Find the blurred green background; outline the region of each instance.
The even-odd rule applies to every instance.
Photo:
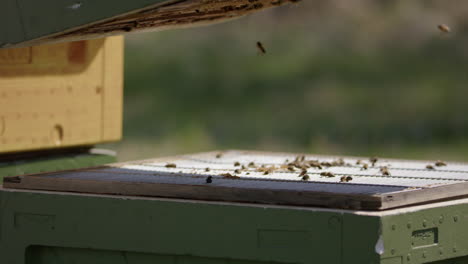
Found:
[[[415,1],[359,0],[305,0],[300,3],[269,10],[223,24],[198,28],[129,35],[126,39],[124,137],[122,142],[105,145],[118,151],[120,160],[137,159],[219,149],[240,149],[352,155],[371,155],[406,158],[468,160],[468,18],[468,1],[424,0]],[[438,24],[448,24],[453,31],[445,35],[436,28]],[[255,44],[260,40],[267,50],[266,56],[259,55]]]

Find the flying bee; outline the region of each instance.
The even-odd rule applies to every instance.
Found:
[[[167,168],[176,168],[177,166],[177,165],[173,163],[169,163],[164,166]]]
[[[259,52],[259,54],[263,55],[266,54],[266,50],[263,44],[259,41],[256,44],[257,48]]]
[[[343,176],[340,178],[340,182],[349,182],[353,180],[354,179],[350,176]]]
[[[435,166],[440,167],[446,166],[448,165],[444,162],[439,160],[435,162]]]
[[[450,27],[444,24],[441,24],[436,27],[443,33],[450,33],[451,31]]]

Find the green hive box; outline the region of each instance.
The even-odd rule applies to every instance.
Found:
[[[256,201],[258,197],[253,194],[251,203],[220,201],[230,196],[216,190],[221,187],[224,176],[219,176],[219,170],[228,170],[233,159],[244,161],[253,158],[242,152],[229,152],[219,159],[204,159],[214,154],[203,154],[111,165],[89,169],[16,177],[7,177],[5,181],[6,187],[0,191],[0,251],[1,263],[17,264],[30,263],[111,263],[115,264],[154,263],[276,263],[378,264],[427,263],[461,264],[468,261],[468,199],[453,199],[384,210],[364,210],[291,205],[275,205]],[[189,199],[162,198],[154,197],[159,195],[168,196],[168,192],[154,193],[153,198],[125,194],[135,189],[118,186],[119,175],[126,174],[125,184],[138,186],[137,192],[147,188],[141,175],[163,176],[170,172],[168,178],[182,179],[188,174],[192,180],[203,179],[189,186],[202,196],[204,188],[211,188],[212,196],[202,199]],[[80,193],[93,186],[96,179],[105,180],[102,175],[113,178],[93,193]],[[314,181],[300,183],[309,186],[324,184],[332,179],[316,177],[315,171],[309,170]],[[277,176],[288,177],[283,171],[273,173],[263,180],[267,186]],[[255,155],[257,164],[274,159],[266,154]],[[186,184],[177,181],[171,188],[186,191]],[[198,163],[211,168],[210,172],[197,172]],[[177,163],[177,168],[169,168],[163,165],[169,162]],[[246,178],[230,179],[234,185],[237,181],[250,180]],[[212,175],[211,184],[205,181],[206,175]],[[152,185],[168,187],[162,183],[153,181]],[[255,178],[256,169],[251,169],[249,175]],[[29,184],[34,190],[22,189]],[[329,170],[341,170],[340,165]],[[394,168],[395,178],[400,173]],[[337,208],[346,205],[336,203]]]
[[[154,199],[145,198],[2,190],[0,194],[1,204],[1,245],[0,249],[1,263],[19,264],[26,263],[111,263],[115,264],[154,263],[346,263],[354,264],[373,263],[397,264],[406,263],[468,263],[467,237],[468,233],[467,217],[468,213],[467,200],[435,204],[431,208],[417,207],[380,213],[373,213],[278,206]]]

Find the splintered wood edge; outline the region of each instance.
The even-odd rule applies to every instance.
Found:
[[[300,2],[302,0],[181,0],[166,2],[116,17],[56,34],[23,43],[18,46],[31,46],[41,44],[81,40],[119,35],[136,32],[143,32],[192,27],[207,25],[224,22],[266,9],[287,4]]]

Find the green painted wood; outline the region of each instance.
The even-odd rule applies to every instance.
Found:
[[[256,263],[351,263],[344,260],[344,241],[356,243],[353,231],[343,232],[344,227],[355,229],[355,225],[349,226],[344,224],[349,218],[338,212],[282,207],[223,204],[187,201],[173,201],[153,199],[130,199],[122,197],[111,197],[31,192],[18,192],[4,190],[1,194],[1,230],[0,255],[5,263],[15,264],[24,263],[173,263]],[[356,216],[352,223],[359,223],[358,218],[363,221],[359,230],[369,234],[361,234],[359,243],[363,244],[345,253],[348,258],[358,261],[352,263],[378,263],[379,257],[372,249],[378,234],[379,218],[364,216]],[[349,235],[354,237],[342,238]]]
[[[78,154],[67,154],[55,156],[37,157],[39,158],[24,160],[16,160],[12,162],[0,162],[0,181],[4,177],[17,176],[21,175],[47,172],[64,170],[68,170],[102,165],[116,162],[116,157],[111,155],[87,153],[80,153]]]
[[[433,264],[468,264],[468,257],[462,257],[460,258],[456,258],[448,260],[439,261],[430,263]]]
[[[456,205],[444,206],[427,209],[422,209],[415,212],[398,214],[385,217],[382,222],[382,234],[386,250],[382,256],[385,258],[401,257],[404,263],[428,263],[468,256],[468,204],[458,204]]]
[[[5,22],[0,25],[0,32],[5,33],[0,35],[0,47],[10,43],[13,44],[27,41],[71,29],[88,24],[104,20],[152,5],[164,2],[164,0],[139,0],[123,1],[101,0],[97,1],[93,0],[43,0],[39,1],[35,0],[6,0],[6,4],[2,2],[0,21]]]
[[[260,205],[213,203],[198,201],[181,201],[112,196],[86,195],[0,190],[0,255],[3,263],[19,264],[28,263],[133,263],[232,263],[241,264],[284,263],[369,264],[421,264],[425,263],[444,264],[467,264],[468,203],[457,204],[397,213],[368,215],[351,211],[341,211]],[[380,237],[383,242],[379,255],[377,245]],[[434,227],[438,230],[435,237]]]
[[[21,23],[21,18],[20,20],[21,15],[15,0],[2,0],[0,11],[0,47],[1,47],[9,43],[17,43],[22,41],[25,39],[24,30]]]

